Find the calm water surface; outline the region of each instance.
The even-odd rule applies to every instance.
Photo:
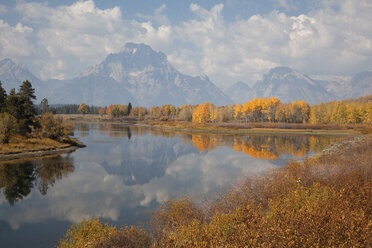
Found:
[[[206,196],[212,198],[216,193],[227,188],[244,175],[257,175],[270,169],[281,167],[290,159],[302,159],[321,150],[342,137],[283,135],[247,135],[239,136],[229,135],[176,133],[172,131],[163,131],[121,124],[92,124],[76,123],[75,136],[88,146],[72,153],[51,157],[11,162],[0,162],[0,247],[53,247],[59,239],[63,237],[70,225],[86,218],[97,217],[119,226],[145,223],[149,218],[149,213],[165,200],[171,197],[190,195],[197,199]]]

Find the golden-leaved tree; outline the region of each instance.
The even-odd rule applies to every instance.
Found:
[[[199,104],[195,109],[192,116],[192,122],[199,123],[207,123],[212,121],[212,117],[215,106],[211,103],[205,102],[206,103]]]
[[[78,112],[79,112],[84,115],[88,113],[89,111],[89,106],[87,104],[83,103],[78,107]]]

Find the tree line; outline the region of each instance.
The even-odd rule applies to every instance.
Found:
[[[111,117],[115,117],[130,116],[140,118],[155,119],[163,121],[171,120],[182,121],[191,121],[195,123],[245,122],[248,123],[262,122],[275,123],[295,123],[318,124],[372,124],[372,95],[352,100],[333,101],[310,106],[306,101],[294,101],[290,103],[282,103],[279,99],[274,97],[268,98],[256,98],[250,101],[233,105],[219,106],[207,102],[196,105],[183,105],[179,107],[169,104],[159,106],[155,106],[149,109],[142,107],[134,107],[133,109],[131,104],[126,105],[114,104],[106,108],[101,107],[97,112],[101,115],[107,115]]]

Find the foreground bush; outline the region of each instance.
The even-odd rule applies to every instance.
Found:
[[[149,236],[145,231],[138,228],[132,227],[126,227],[121,229],[115,234],[110,236],[103,242],[102,242],[95,247],[98,248],[121,248],[125,247],[132,248],[143,248],[150,247],[151,245],[151,241]]]
[[[287,166],[278,170],[274,170],[259,178],[245,178],[242,182],[219,199],[203,208],[193,202],[188,198],[167,201],[153,216],[150,224],[151,234],[151,246],[156,247],[371,247],[372,235],[372,136],[367,136],[364,140],[345,142],[324,154],[314,158],[309,158],[302,162],[292,162]],[[143,240],[142,247],[148,247],[150,243],[149,236],[144,232],[137,229],[129,234],[127,229],[119,235],[117,231],[108,239],[101,239],[100,247],[140,247],[138,242],[132,242]],[[88,243],[87,235],[77,236]]]
[[[143,248],[150,247],[151,243],[150,239],[147,233],[139,228],[131,227],[126,227],[121,229],[117,229],[117,227],[106,224],[101,223],[98,219],[94,219],[90,220],[83,220],[79,225],[74,225],[68,230],[66,235],[64,239],[60,240],[59,245],[56,247],[63,248],[115,248],[124,247],[139,248]]]
[[[95,247],[99,244],[106,240],[117,233],[117,229],[115,227],[111,227],[107,224],[101,224],[98,218],[93,220],[83,220],[80,224],[76,225],[72,225],[72,226],[67,232],[65,238],[60,241],[58,247],[61,248],[84,248]]]

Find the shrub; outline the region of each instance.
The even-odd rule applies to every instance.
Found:
[[[96,246],[95,248],[126,248],[126,247],[131,248],[144,248],[151,247],[151,240],[149,236],[144,230],[134,227],[126,227],[119,230],[119,231],[112,235],[108,237],[108,239],[101,243]]]
[[[9,142],[10,138],[13,133],[15,133],[17,125],[17,122],[15,118],[11,115],[7,113],[0,113],[0,142],[4,144],[10,143]]]
[[[60,240],[57,247],[62,248],[86,248],[95,247],[105,241],[110,237],[118,233],[116,227],[111,227],[107,224],[100,223],[99,219],[94,219],[92,220],[84,220],[77,225],[73,224],[69,230],[68,230],[64,239]]]
[[[56,140],[60,140],[63,138],[73,134],[72,131],[73,129],[72,124],[63,124],[61,119],[58,119],[53,116],[54,115],[50,113],[47,113],[43,114],[40,120],[40,126],[39,135],[43,138],[50,138]]]

